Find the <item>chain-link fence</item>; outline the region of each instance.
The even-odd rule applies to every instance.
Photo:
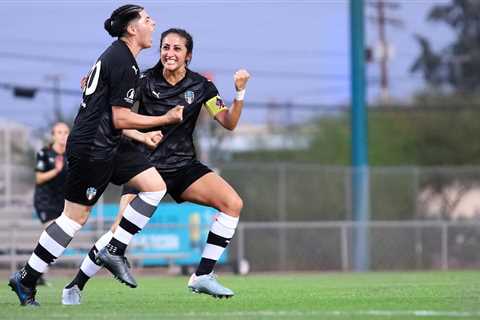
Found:
[[[289,163],[258,163],[246,162],[225,165],[220,168],[221,175],[232,183],[244,200],[245,205],[242,215],[242,221],[331,221],[352,220],[351,211],[351,169],[347,167],[329,167],[309,164]],[[416,220],[441,218],[446,220],[460,218],[478,218],[480,211],[480,184],[479,167],[373,167],[369,169],[370,180],[370,220]]]
[[[347,167],[329,167],[309,164],[287,163],[278,163],[238,162],[218,167],[219,172],[238,192],[244,200],[243,221],[333,221],[352,220],[351,211],[351,169]],[[474,167],[373,167],[369,169],[370,179],[370,220],[406,220],[476,218],[480,217],[480,168]],[[26,210],[33,210],[31,205],[34,185],[33,168],[24,165],[0,164],[0,207],[20,206]],[[111,185],[104,196],[105,203],[115,203],[119,200],[120,188]]]
[[[248,261],[251,271],[290,271],[353,270],[352,262],[353,232],[362,225],[350,222],[247,222],[239,225],[233,249],[237,261]],[[412,270],[470,268],[480,268],[480,222],[404,221],[377,221],[364,224],[368,231],[370,255],[370,270]]]
[[[245,202],[241,222],[230,256],[233,262],[248,260],[253,271],[290,270],[351,270],[353,232],[358,226],[352,222],[351,207],[351,168],[343,166],[328,166],[289,162],[279,163],[271,162],[235,161],[216,166],[219,173],[234,186]],[[372,270],[451,268],[473,268],[479,266],[479,256],[480,176],[478,167],[370,167],[369,172],[370,223],[366,226],[368,230],[370,249],[370,262]],[[6,143],[0,143],[0,225],[10,226],[13,220],[32,219],[33,213],[32,203],[34,184],[34,164],[17,157],[25,153],[26,137],[22,130],[0,131],[0,139]],[[103,197],[103,203],[118,203],[121,189],[111,185]],[[92,221],[94,226],[100,226],[95,235],[101,234],[106,225]]]
[[[234,240],[229,248],[228,261],[234,271],[245,272],[245,264],[251,272],[282,271],[353,271],[353,243],[355,230],[360,227],[366,228],[368,234],[370,270],[374,271],[393,270],[414,270],[480,268],[480,222],[452,221],[374,221],[362,225],[352,222],[243,222],[239,224]],[[3,220],[0,226],[0,267],[14,269],[28,258],[41,231],[41,225],[32,220]],[[92,220],[77,236],[72,242],[66,255],[59,260],[61,266],[76,267],[99,236],[105,232],[107,225]],[[176,260],[192,256],[191,249],[184,251],[164,251],[152,250],[156,244],[133,241],[128,256],[137,265],[141,265],[144,259],[164,259],[159,265],[173,265]],[[192,226],[183,224],[155,224],[147,225],[145,231],[151,235],[153,231],[161,234],[168,230],[173,234],[177,232],[188,232]],[[201,225],[202,232],[208,232],[209,225]],[[193,265],[199,262],[199,258],[190,262]]]

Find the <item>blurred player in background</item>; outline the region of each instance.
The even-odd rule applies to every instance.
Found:
[[[64,205],[64,186],[66,178],[66,160],[64,156],[67,140],[70,130],[67,124],[59,122],[53,125],[51,132],[52,136],[52,142],[47,146],[37,152],[36,157],[35,175],[36,183],[34,195],[34,207],[38,217],[44,226],[53,220],[59,217],[63,211]]]
[[[113,37],[119,37],[100,56],[89,74],[82,101],[71,132],[68,138],[66,152],[68,163],[68,168],[65,186],[65,201],[63,213],[44,230],[32,255],[24,267],[10,278],[9,285],[16,294],[21,305],[40,306],[35,299],[37,280],[56,259],[61,256],[75,235],[87,221],[91,208],[97,201],[109,183],[122,184],[130,183],[141,192],[128,205],[119,224],[104,250],[98,253],[96,258],[121,281],[135,288],[136,283],[130,274],[124,252],[133,235],[144,227],[166,192],[165,183],[145,155],[130,144],[120,143],[123,129],[145,129],[182,121],[183,106],[176,106],[164,115],[152,117],[139,115],[131,111],[136,96],[135,91],[138,85],[139,69],[135,59],[141,50],[151,47],[155,22],[140,5],[124,5],[114,11],[104,24],[105,30]]]
[[[250,76],[246,70],[238,70],[234,75],[234,83],[236,90],[236,95],[231,107],[227,108],[213,83],[201,75],[186,68],[193,57],[193,40],[190,34],[181,29],[169,29],[161,34],[160,60],[154,67],[146,71],[142,79],[139,97],[139,113],[152,116],[164,114],[179,103],[185,105],[184,120],[180,123],[161,127],[163,139],[155,150],[151,151],[142,146],[138,147],[145,152],[165,181],[168,192],[177,203],[187,201],[216,208],[219,212],[212,224],[199,266],[188,282],[188,286],[193,292],[204,293],[217,297],[232,297],[234,293],[220,284],[213,272],[216,263],[232,238],[236,229],[243,204],[239,195],[225,180],[197,160],[193,139],[193,132],[200,112],[203,106],[219,124],[229,130],[235,129],[241,114],[246,86]],[[89,278],[98,272],[102,267],[94,261],[95,252],[103,247],[106,243],[100,239],[91,250],[89,254],[84,260],[76,277],[63,290],[62,304],[80,304],[80,294]],[[129,202],[136,197],[138,190],[125,185],[120,203],[120,212],[110,232],[103,236],[108,238],[109,233],[115,232],[124,210]]]
[[[34,205],[35,211],[45,229],[49,223],[60,216],[64,208],[64,186],[66,178],[66,160],[64,156],[67,140],[70,130],[68,125],[62,122],[56,122],[51,129],[51,134],[52,142],[36,153],[35,178],[36,181],[34,195]],[[37,284],[42,285],[46,284],[44,277],[39,277]]]

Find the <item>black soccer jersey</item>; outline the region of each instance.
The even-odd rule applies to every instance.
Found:
[[[116,151],[122,131],[114,128],[112,120],[112,106],[132,108],[139,76],[139,69],[135,59],[128,47],[123,41],[118,40],[105,50],[89,73],[87,83],[84,89],[82,102],[67,142],[67,152],[83,157],[98,160],[112,159]]]
[[[67,167],[65,158],[62,155],[64,165],[59,174],[52,179],[35,187],[34,200],[34,207],[39,212],[54,213],[63,211],[64,203],[64,186],[66,178]],[[37,151],[36,160],[35,172],[46,172],[55,168],[56,157],[59,156],[53,148],[49,147],[45,147],[38,152]]]
[[[193,140],[193,132],[195,128],[196,122],[202,107],[205,107],[212,117],[226,108],[218,93],[217,89],[213,83],[199,74],[191,71],[187,69],[186,75],[180,82],[173,86],[166,81],[161,74],[156,74],[151,71],[147,71],[141,82],[139,98],[140,103],[139,108],[139,114],[154,116],[164,114],[177,105],[184,105],[183,121],[176,124],[155,128],[155,130],[162,130],[164,139],[150,155],[150,159],[157,168],[162,171],[173,171],[191,163],[196,159],[196,155]]]

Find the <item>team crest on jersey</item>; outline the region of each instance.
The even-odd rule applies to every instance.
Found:
[[[195,95],[194,97],[194,92],[189,90],[187,91],[186,91],[184,95],[185,101],[189,104],[193,103],[194,99]]]
[[[125,101],[129,103],[133,103],[134,101],[135,94],[135,90],[133,88],[129,90],[128,91],[125,98],[124,99]]]
[[[91,201],[95,196],[97,192],[97,191],[94,187],[91,187],[87,188],[86,192],[86,196],[89,201]]]

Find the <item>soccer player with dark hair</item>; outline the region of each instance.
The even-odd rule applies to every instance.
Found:
[[[126,208],[119,224],[105,248],[97,254],[96,258],[121,281],[135,288],[136,283],[129,271],[123,252],[135,233],[140,231],[146,224],[166,192],[166,187],[164,181],[143,153],[134,148],[132,144],[120,143],[123,129],[143,129],[176,123],[182,121],[183,107],[175,106],[167,113],[160,116],[144,116],[131,111],[136,96],[135,91],[139,78],[139,69],[135,59],[141,50],[151,47],[155,22],[140,5],[125,5],[115,10],[105,22],[104,27],[112,37],[119,37],[101,55],[90,72],[83,93],[83,99],[67,142],[66,152],[68,167],[65,188],[65,201],[63,213],[44,230],[31,257],[22,269],[13,274],[9,281],[9,285],[19,298],[21,305],[36,306],[40,304],[35,300],[37,279],[44,273],[49,265],[59,258],[75,235],[87,221],[91,209],[110,182],[120,185],[127,183],[141,191]]]
[[[231,107],[226,107],[214,84],[201,75],[186,68],[192,59],[193,45],[192,37],[184,29],[169,29],[161,34],[160,60],[154,67],[146,71],[141,81],[139,100],[139,114],[152,116],[164,114],[178,104],[185,105],[183,122],[156,128],[162,130],[163,138],[154,151],[138,146],[145,152],[165,180],[167,191],[177,203],[188,201],[215,208],[219,211],[211,227],[199,266],[188,282],[188,286],[193,292],[204,293],[217,297],[232,297],[234,293],[220,284],[213,272],[216,263],[232,238],[236,229],[243,204],[242,200],[235,190],[221,177],[206,166],[197,160],[193,139],[193,132],[202,106],[222,126],[229,130],[235,129],[241,114],[246,86],[250,76],[246,70],[238,70],[234,75],[236,95]],[[105,242],[100,238],[84,260],[76,277],[63,290],[62,304],[80,304],[80,293],[88,280],[101,269],[101,265],[95,263],[94,252],[101,249]],[[125,185],[120,203],[120,213],[110,232],[116,232],[121,213],[139,191]],[[108,232],[104,237],[108,237]]]

